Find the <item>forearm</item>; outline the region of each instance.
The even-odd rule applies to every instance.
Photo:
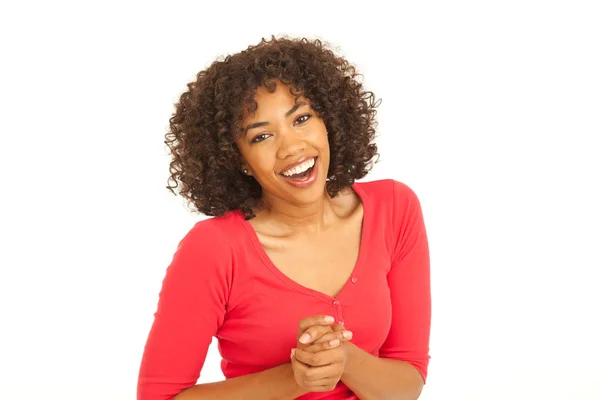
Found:
[[[347,343],[349,355],[344,374],[340,380],[362,400],[414,400],[418,398],[423,387],[423,381],[421,375],[413,366],[406,362],[397,360],[375,357],[351,343]]]
[[[294,378],[293,371],[290,362],[276,367],[259,372],[225,380],[220,382],[201,384],[188,388],[174,397],[174,400],[198,400],[207,399],[236,400],[240,399],[251,400],[284,400],[293,399],[307,393],[299,387]]]

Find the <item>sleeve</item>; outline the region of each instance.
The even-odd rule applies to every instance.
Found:
[[[392,224],[396,237],[391,266],[387,279],[391,294],[392,312],[392,318],[390,332],[380,350],[379,356],[406,361],[415,367],[420,373],[425,383],[429,361],[429,346],[431,315],[430,273],[430,262],[428,241],[420,202],[413,190],[401,182],[393,181],[393,200],[394,207]]]
[[[203,366],[210,343],[224,319],[232,274],[232,258],[224,240],[219,240],[218,233],[211,229],[205,229],[201,221],[181,240],[163,279],[156,312],[144,349],[139,372],[137,388],[137,400],[164,400],[171,399],[180,392],[196,384]]]

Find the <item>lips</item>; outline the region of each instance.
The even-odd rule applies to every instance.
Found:
[[[318,157],[314,155],[312,156],[305,156],[301,158],[296,162],[287,166],[284,170],[280,171],[279,174],[280,175],[284,176],[283,173],[289,170],[294,168],[299,165],[313,158],[317,158]]]
[[[318,157],[315,157],[315,164],[309,172],[308,176],[304,175],[301,179],[300,177],[294,178],[282,176],[283,181],[295,188],[302,189],[311,187],[317,181],[318,177],[318,171],[319,171],[318,167],[319,161]]]

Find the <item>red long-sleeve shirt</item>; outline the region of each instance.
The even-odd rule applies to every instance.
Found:
[[[388,179],[354,183],[353,188],[362,200],[364,212],[360,251],[354,270],[342,290],[335,298],[297,283],[278,270],[264,251],[253,228],[239,210],[197,222],[180,242],[163,280],[156,313],[144,350],[138,378],[138,400],[166,400],[197,383],[212,337],[216,336],[222,358],[221,368],[226,379],[260,371],[290,362],[290,349],[295,348],[298,323],[303,318],[314,315],[332,315],[354,333],[351,342],[372,355],[406,361],[413,365],[426,380],[428,362],[431,312],[429,247],[420,203],[416,195],[406,184]],[[322,393],[307,393],[302,399],[357,399],[341,381],[333,391]]]

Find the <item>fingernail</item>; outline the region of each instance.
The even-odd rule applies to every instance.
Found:
[[[349,339],[351,339],[353,335],[354,334],[350,331],[344,331],[343,334],[344,338]]]
[[[295,350],[293,348],[291,351],[290,357],[293,358],[294,358],[295,354]]]
[[[324,322],[329,323],[333,323],[335,320],[335,318],[331,316],[327,316],[323,318]]]
[[[306,342],[307,344],[310,339],[310,335],[309,335],[306,333],[304,333],[299,339],[300,342],[305,344]]]
[[[340,341],[337,339],[333,339],[335,340],[332,340],[328,343],[332,346],[336,346],[340,344]]]

